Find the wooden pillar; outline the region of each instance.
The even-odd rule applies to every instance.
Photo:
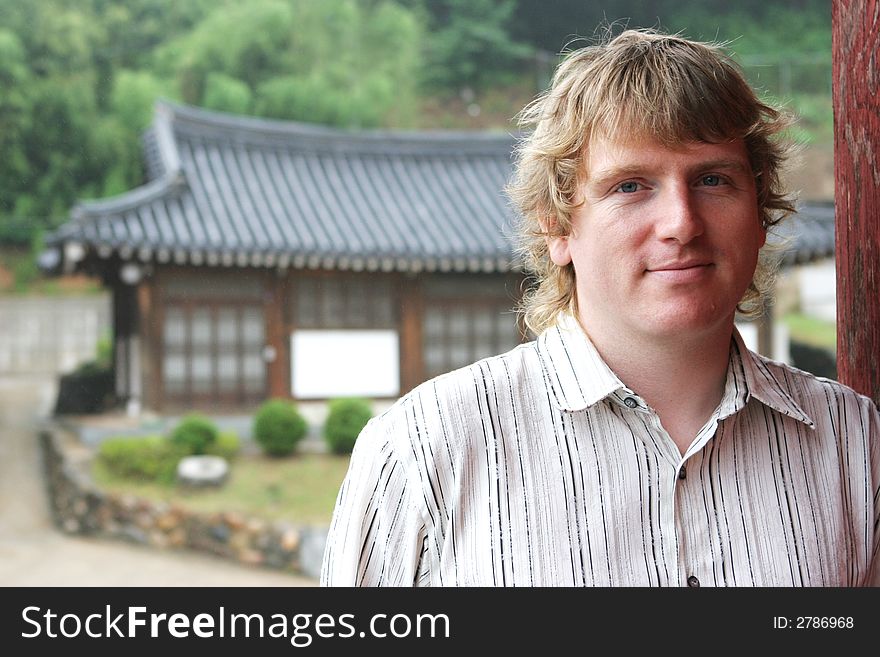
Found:
[[[420,278],[403,275],[400,280],[399,290],[400,332],[400,350],[401,388],[400,393],[404,394],[423,381],[425,377],[424,368],[424,357],[422,345],[423,298],[421,282]]]
[[[836,264],[837,272],[838,376],[840,381],[880,402],[880,369],[876,365],[880,357],[880,40],[877,35],[880,28],[880,0],[836,0],[832,5],[834,135],[835,139]]]
[[[268,395],[273,398],[280,397],[286,398],[291,396],[289,365],[290,361],[288,340],[285,331],[285,310],[287,306],[287,284],[288,278],[286,272],[271,274],[267,283],[268,287],[264,307],[264,311],[266,319],[266,346],[270,357],[267,362],[268,376]]]

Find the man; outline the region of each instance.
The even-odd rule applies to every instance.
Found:
[[[524,219],[523,253],[539,284],[525,301],[525,318],[538,340],[420,385],[365,428],[357,443],[328,536],[322,582],[329,585],[852,586],[869,585],[877,568],[880,476],[880,417],[872,401],[837,383],[821,379],[749,352],[734,327],[735,311],[757,310],[769,279],[763,256],[767,230],[792,209],[778,182],[784,148],[771,139],[787,125],[782,114],[758,100],[736,68],[716,46],[645,31],[626,31],[608,42],[572,53],[560,66],[548,91],[523,112],[524,122],[535,126],[521,146],[510,192]]]

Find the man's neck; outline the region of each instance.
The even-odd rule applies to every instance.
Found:
[[[611,332],[603,331],[601,326],[592,326],[581,317],[581,324],[602,357],[624,384],[643,398],[657,413],[664,428],[683,454],[721,401],[725,385],[733,327],[732,318],[711,331],[666,339],[653,339],[648,336],[632,336],[618,330]]]

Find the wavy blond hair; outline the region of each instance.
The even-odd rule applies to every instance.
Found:
[[[585,155],[592,138],[599,135],[623,135],[648,138],[672,147],[694,141],[717,143],[743,138],[755,177],[759,215],[765,228],[773,227],[794,210],[793,201],[783,192],[779,174],[790,148],[773,138],[790,124],[790,116],[760,100],[720,44],[698,42],[650,30],[627,30],[615,37],[569,53],[556,70],[550,87],[519,114],[520,127],[533,129],[518,143],[514,173],[506,190],[520,212],[519,253],[533,283],[524,295],[520,308],[526,326],[537,335],[553,323],[560,310],[575,309],[575,272],[572,264],[557,267],[549,257],[546,237],[570,235],[572,212],[578,207],[576,190],[585,173]],[[753,280],[737,307],[742,314],[756,316],[763,311],[765,294],[772,288],[779,249],[769,244],[762,248]]]

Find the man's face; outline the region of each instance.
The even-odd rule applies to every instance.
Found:
[[[679,336],[684,330],[696,337],[699,333],[722,329],[731,324],[736,306],[751,281],[766,234],[760,223],[754,179],[743,140],[719,144],[692,142],[673,149],[652,141],[618,142],[600,138],[593,141],[586,157],[586,175],[579,188],[583,203],[572,216],[572,235],[548,240],[552,260],[560,267],[572,262],[576,273],[579,318],[590,333],[593,327],[610,335],[625,333],[629,337],[662,339]]]

